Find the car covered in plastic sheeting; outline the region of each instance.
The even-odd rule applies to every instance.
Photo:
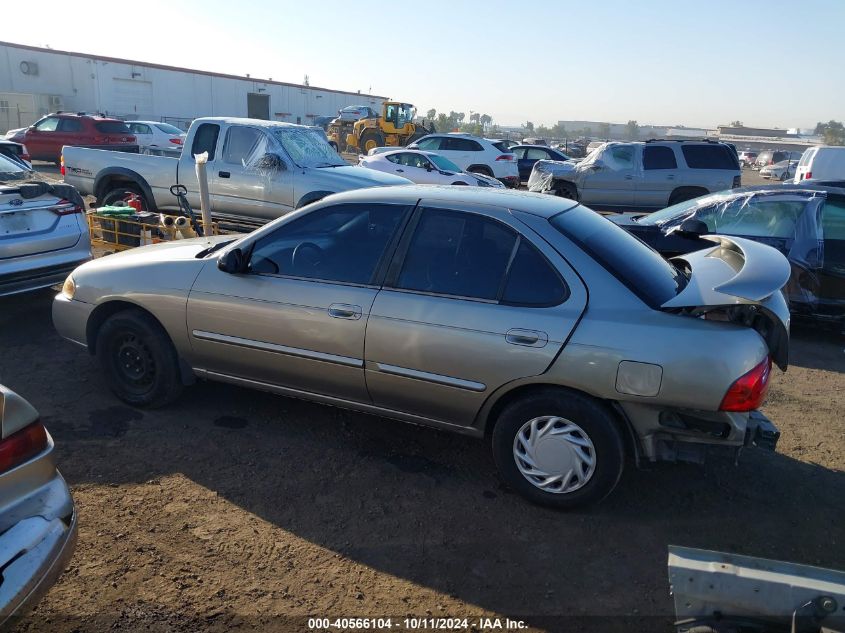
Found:
[[[68,486],[56,468],[53,440],[40,421],[38,413],[27,401],[0,384],[0,571],[0,629],[22,615],[35,604],[52,585],[65,568],[74,551],[77,534],[77,516]]]
[[[576,164],[551,161],[537,161],[529,179],[529,191],[549,193],[576,200],[594,209],[613,210],[656,210],[712,192],[739,187],[741,182],[741,170],[734,150],[726,143],[711,141],[650,140],[645,142],[609,142],[596,149],[584,160]]]
[[[785,185],[776,187],[751,187],[709,195],[675,205],[649,215],[630,213],[607,216],[614,222],[635,235],[668,258],[708,247],[710,243],[701,239],[702,235],[713,234],[737,236],[768,244],[787,256],[791,266],[790,281],[784,289],[793,313],[840,320],[845,318],[845,188]]]

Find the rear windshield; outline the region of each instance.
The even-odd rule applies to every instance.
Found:
[[[618,279],[645,303],[655,309],[676,296],[686,284],[687,278],[661,255],[634,236],[597,213],[586,207],[579,205],[553,217],[550,222],[561,233],[577,245]]]
[[[707,144],[705,145],[682,145],[682,152],[689,168],[698,169],[733,170],[740,170],[736,154],[726,145],[720,144]]]
[[[23,166],[0,154],[0,183],[11,181],[25,180],[34,175],[34,172],[23,167]]]
[[[109,134],[131,134],[129,127],[125,123],[118,121],[99,121],[95,123],[95,127],[98,132]]]
[[[503,153],[510,153],[509,150],[507,143],[503,141],[493,142],[494,147]]]
[[[183,134],[184,132],[178,128],[172,125],[164,123],[159,123],[154,125],[160,130],[168,134],[179,135]]]

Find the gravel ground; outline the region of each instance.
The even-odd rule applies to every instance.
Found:
[[[19,624],[19,631],[306,631],[307,617],[389,616],[399,625],[405,616],[470,617],[469,625],[483,631],[477,616],[523,618],[532,631],[668,631],[672,610],[666,574],[667,544],[679,544],[845,569],[845,354],[839,333],[797,323],[793,330],[792,365],[786,374],[776,371],[765,412],[784,433],[776,454],[747,449],[738,464],[718,455],[705,466],[663,464],[643,471],[627,469],[615,494],[595,508],[565,514],[533,506],[501,486],[485,443],[379,418],[224,385],[201,383],[189,389],[175,405],[154,412],[127,407],[109,393],[88,353],[58,338],[50,322],[51,291],[0,300],[0,380],[35,404],[56,441],[60,468],[72,488],[80,516],[79,545],[70,566],[36,610]]]

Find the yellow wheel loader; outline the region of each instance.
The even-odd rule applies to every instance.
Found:
[[[412,104],[391,101],[384,102],[381,116],[361,119],[357,121],[343,121],[338,117],[329,126],[327,133],[330,144],[339,152],[353,152],[366,154],[375,147],[402,147],[434,131],[414,122],[416,108]]]

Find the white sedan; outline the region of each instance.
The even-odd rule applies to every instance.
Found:
[[[762,178],[785,181],[794,177],[794,176],[798,161],[794,160],[790,161],[784,160],[772,165],[766,166],[761,168],[759,173]]]
[[[151,121],[126,121],[132,133],[136,136],[140,152],[146,154],[155,154],[176,155],[181,154],[182,146],[187,134],[175,126],[166,123]]]
[[[497,179],[480,174],[464,172],[450,160],[433,152],[400,148],[392,151],[377,153],[362,157],[359,162],[359,166],[398,175],[408,179],[417,184],[462,185],[504,188],[503,184]]]

